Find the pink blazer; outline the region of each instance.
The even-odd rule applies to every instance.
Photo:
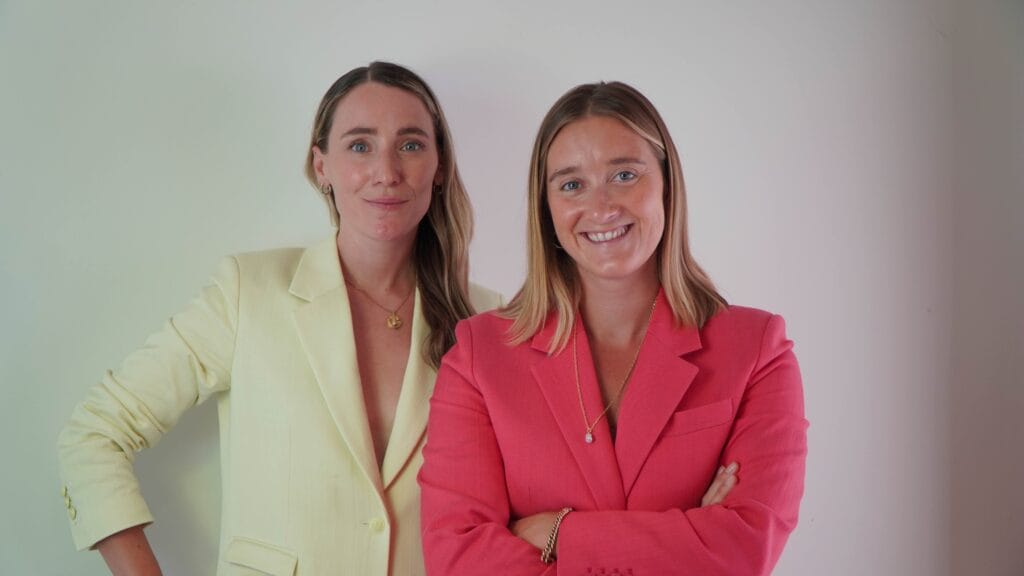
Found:
[[[592,444],[584,443],[585,428],[574,378],[571,345],[552,357],[545,352],[555,327],[554,315],[533,339],[515,347],[506,343],[510,321],[488,312],[465,321],[457,327],[457,343],[444,359],[432,396],[424,463],[421,470],[423,547],[428,574],[556,574],[581,575],[612,574],[769,574],[797,520],[804,482],[807,428],[799,369],[781,318],[758,310],[733,306],[711,319],[702,330],[677,327],[662,293],[619,412],[617,436],[613,445],[605,420],[596,427]],[[573,506],[560,528],[556,563],[544,565],[537,549],[511,534],[507,527],[514,519]],[[581,329],[579,343],[580,379],[588,414],[592,419],[602,408],[590,348]],[[719,465],[739,461],[739,482],[722,504],[701,508],[700,501]]]

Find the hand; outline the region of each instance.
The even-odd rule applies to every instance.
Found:
[[[737,462],[732,462],[726,467],[720,467],[713,481],[701,501],[701,506],[703,507],[720,504],[725,498],[738,481],[736,474],[739,466]]]
[[[558,512],[546,512],[536,514],[516,520],[509,527],[512,534],[528,542],[539,550],[543,550]],[[734,462],[725,467],[720,467],[710,486],[702,499],[701,505],[702,507],[720,504],[739,480],[736,475],[739,467],[738,463]]]
[[[543,550],[546,546],[549,535],[554,524],[558,512],[545,512],[518,519],[511,524],[509,528],[512,534],[524,540],[535,547],[539,550]]]

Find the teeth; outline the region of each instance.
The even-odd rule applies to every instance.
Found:
[[[626,225],[612,230],[604,232],[589,233],[585,233],[586,237],[593,242],[606,242],[617,238],[623,235],[627,230]]]

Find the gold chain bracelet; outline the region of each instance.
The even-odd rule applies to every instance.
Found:
[[[563,520],[574,509],[570,507],[565,507],[558,512],[556,516],[544,549],[541,553],[541,561],[546,564],[552,563],[554,559],[554,552],[560,525]]]

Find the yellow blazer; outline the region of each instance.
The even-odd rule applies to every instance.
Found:
[[[213,396],[217,397],[221,436],[222,510],[219,575],[268,574],[279,576],[326,574],[423,574],[419,494],[416,482],[435,373],[422,359],[422,345],[428,332],[417,291],[412,322],[412,341],[393,429],[381,468],[377,466],[362,393],[349,305],[333,238],[307,249],[283,249],[225,257],[211,285],[112,372],[76,408],[58,440],[64,494],[76,546],[81,550],[122,529],[153,521],[132,470],[134,453],[156,443],[187,409]],[[478,312],[499,306],[501,298],[493,292],[471,285],[471,299]]]

